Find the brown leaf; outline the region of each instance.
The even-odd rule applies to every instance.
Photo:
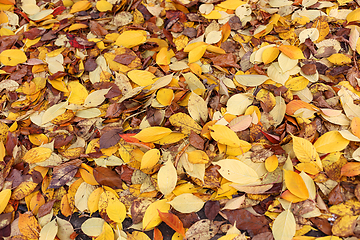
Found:
[[[108,34],[108,31],[101,25],[97,22],[95,21],[90,21],[90,26],[89,24],[91,32],[97,36],[100,37],[104,36]]]
[[[208,219],[204,219],[199,221],[194,224],[187,230],[186,234],[186,238],[188,239],[205,240],[209,239],[213,237],[217,234],[218,231],[220,226],[219,222],[214,223],[216,222],[211,221]]]
[[[219,201],[207,201],[205,204],[204,209],[205,207],[205,215],[208,219],[212,220],[216,219],[215,218],[218,214],[220,210],[220,205]]]
[[[58,188],[65,185],[68,182],[73,179],[78,169],[82,162],[80,159],[76,159],[62,164],[53,168],[53,173],[50,184],[48,188]]]
[[[239,230],[243,230],[248,232],[251,237],[264,232],[270,232],[269,223],[265,216],[256,216],[244,209],[238,209],[236,210],[225,210],[224,212],[228,219],[231,224],[234,224],[236,221],[236,226]]]
[[[218,55],[220,56],[212,57],[211,59],[214,65],[216,65],[222,67],[233,67],[240,68],[240,67],[235,61],[235,56],[231,53],[227,53],[229,54]]]
[[[332,226],[331,225],[326,219],[322,218],[314,217],[316,218],[311,218],[309,219],[319,230],[328,235],[330,235],[332,234],[331,230]]]
[[[195,213],[194,212],[190,213],[181,213],[177,211],[174,209],[172,209],[172,212],[180,218],[182,222],[184,227],[187,228],[191,227],[194,223],[200,220],[199,216]]]
[[[144,216],[147,207],[154,201],[148,198],[138,198],[133,201],[130,209],[133,223],[136,224],[141,222]]]
[[[306,64],[302,66],[301,69],[304,73],[304,74],[308,75],[312,75],[316,73],[316,65],[314,64]]]
[[[0,214],[0,229],[2,229],[7,226],[11,223],[12,213],[2,213],[4,214]]]
[[[335,188],[333,188],[329,194],[328,199],[329,200],[329,204],[334,205],[340,204],[341,203],[345,201],[345,192],[343,188],[342,188],[339,183]]]
[[[121,138],[119,134],[123,132],[119,129],[112,129],[102,134],[99,141],[100,147],[100,149],[107,148],[109,148],[115,145],[119,142]]]
[[[189,141],[191,145],[198,149],[203,150],[204,150],[204,144],[205,142],[203,138],[202,138],[197,134],[193,131],[191,129],[191,132],[189,136]]]
[[[53,199],[51,200],[39,207],[38,211],[38,215],[37,215],[39,218],[46,215],[50,213],[54,204],[56,200],[57,199]]]
[[[98,167],[94,168],[93,174],[97,182],[102,185],[108,186],[114,189],[122,189],[122,181],[120,177],[116,172],[104,167]]]
[[[123,54],[119,55],[116,55],[114,59],[114,61],[124,65],[129,65],[135,58],[136,60],[136,57],[130,54]]]

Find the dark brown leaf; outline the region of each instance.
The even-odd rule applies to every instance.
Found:
[[[343,188],[342,188],[339,183],[335,188],[333,188],[329,194],[328,198],[329,202],[329,204],[334,205],[340,204],[346,200],[345,197],[345,193]]]
[[[306,64],[302,66],[301,69],[304,73],[304,74],[308,75],[312,75],[316,73],[316,65],[314,64]]]
[[[270,232],[269,223],[265,216],[256,216],[244,209],[239,209],[237,210],[233,210],[229,211],[229,210],[224,211],[224,212],[228,219],[231,224],[234,224],[236,221],[236,226],[239,230],[243,230],[248,232],[251,237],[264,232]]]
[[[123,54],[119,55],[116,55],[114,59],[114,61],[124,65],[129,65],[132,61],[136,59],[136,56],[129,54]]]
[[[220,205],[219,201],[207,201],[205,204],[204,208],[205,210],[205,215],[208,219],[212,220],[216,219],[215,218],[218,214],[220,210]]]
[[[38,212],[38,216],[39,218],[46,215],[50,213],[54,204],[56,200],[57,199],[52,199],[54,200],[51,200],[39,207]]]
[[[133,201],[133,202],[130,209],[132,218],[133,225],[141,222],[144,216],[147,207],[154,201],[148,198],[138,198]]]

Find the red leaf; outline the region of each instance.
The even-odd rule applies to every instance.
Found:
[[[260,129],[260,130],[267,139],[272,143],[276,144],[280,143],[280,137],[279,137],[275,135],[269,134],[265,132]]]
[[[154,240],[163,240],[163,237],[161,232],[158,228],[154,228],[154,233],[153,237],[154,235]]]
[[[159,215],[162,221],[166,223],[167,225],[180,234],[185,238],[185,230],[183,226],[183,224],[177,216],[171,213],[167,213],[158,211],[159,213]]]

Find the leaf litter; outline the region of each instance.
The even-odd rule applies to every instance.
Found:
[[[360,50],[359,0],[318,1],[314,0],[277,1],[207,0],[79,1],[26,1],[0,0],[0,93],[0,239],[157,239],[276,239],[360,239],[359,221],[360,207],[360,74],[358,67]]]

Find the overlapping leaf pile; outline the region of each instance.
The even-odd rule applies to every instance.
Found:
[[[0,0],[0,87],[1,91],[0,150],[0,239],[127,239],[131,240],[162,239],[226,240],[253,239],[299,240],[304,239],[356,239],[360,237],[360,74],[358,67],[360,48],[360,2],[351,0],[324,1],[316,0],[248,0],[149,0],[129,1],[125,0],[71,1]]]

